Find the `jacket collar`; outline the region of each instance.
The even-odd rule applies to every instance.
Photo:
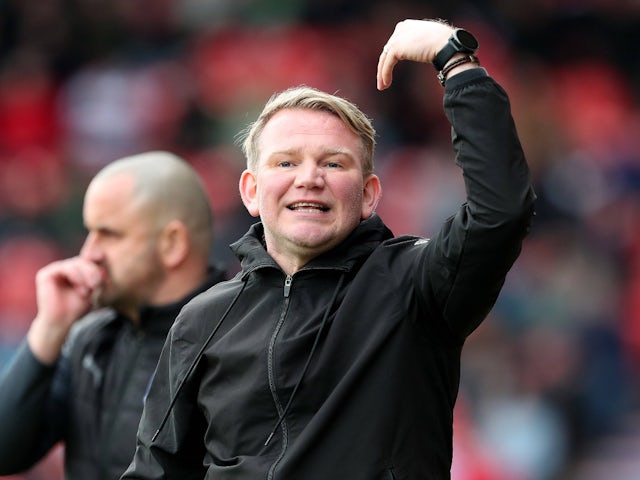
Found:
[[[309,262],[303,269],[328,268],[337,269],[348,271],[364,261],[382,241],[392,238],[393,234],[382,221],[378,215],[374,214],[370,218],[363,220],[345,240],[334,248],[320,255]],[[277,264],[267,252],[264,242],[264,227],[260,222],[251,226],[248,232],[240,239],[230,246],[232,250],[239,259],[241,263],[243,274],[262,267],[270,267],[279,268]]]

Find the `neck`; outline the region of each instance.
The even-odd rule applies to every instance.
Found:
[[[147,303],[152,306],[161,306],[171,304],[180,301],[199,287],[206,281],[207,274],[206,262],[204,267],[185,269],[178,271],[169,272],[165,280],[156,290]]]

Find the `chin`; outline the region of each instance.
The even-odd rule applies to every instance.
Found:
[[[339,243],[335,237],[329,235],[325,236],[315,235],[297,243],[300,248],[313,256],[319,255],[331,249]]]
[[[117,299],[110,296],[105,292],[101,292],[101,294],[97,295],[93,300],[93,304],[94,308],[103,308],[110,307],[117,308]]]
[[[290,237],[293,243],[302,247],[309,248],[316,248],[326,243],[332,239],[332,235],[323,230],[317,229],[305,229],[305,231],[298,231]]]

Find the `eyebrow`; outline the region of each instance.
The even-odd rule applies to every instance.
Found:
[[[322,156],[327,156],[344,155],[355,158],[355,156],[348,149],[340,148],[327,148],[322,151]],[[290,149],[280,150],[271,152],[268,156],[279,155],[295,155],[299,153],[301,149],[295,148]]]

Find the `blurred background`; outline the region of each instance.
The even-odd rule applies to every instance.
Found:
[[[539,0],[531,3],[508,0],[386,0],[0,0],[0,369],[9,361],[35,313],[34,274],[48,262],[77,253],[84,237],[81,215],[83,193],[93,173],[119,156],[164,148],[183,156],[198,169],[206,183],[216,215],[214,260],[234,272],[238,268],[227,247],[253,222],[241,205],[236,182],[245,164],[233,140],[274,91],[302,83],[341,94],[358,104],[373,120],[379,133],[376,168],[385,187],[379,213],[396,234],[411,233],[430,236],[463,199],[461,177],[453,163],[449,127],[442,112],[442,90],[430,66],[402,63],[396,69],[393,88],[381,93],[375,89],[376,60],[395,23],[406,18],[445,18],[474,32],[480,40],[479,56],[484,66],[507,89],[539,198],[534,227],[496,305],[487,321],[470,337],[463,356],[462,381],[455,419],[453,480],[627,480],[640,478],[640,407],[638,395],[640,360],[640,4],[639,0]],[[60,447],[33,470],[12,480],[61,480],[62,451]]]

